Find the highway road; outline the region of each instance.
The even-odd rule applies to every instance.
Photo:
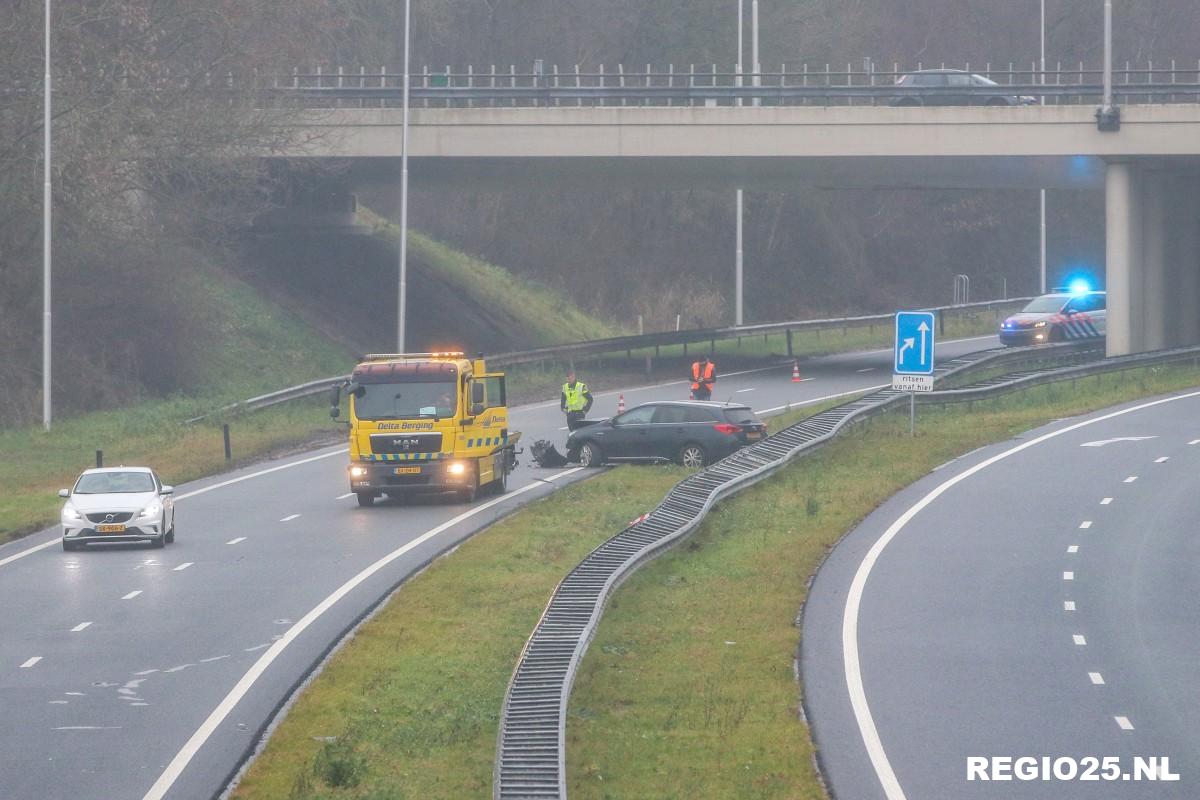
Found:
[[[219,795],[258,742],[274,714],[335,643],[408,575],[501,515],[588,473],[581,469],[543,470],[524,464],[513,474],[507,496],[482,497],[470,506],[421,501],[359,508],[347,490],[345,447],[332,447],[177,487],[177,542],[163,550],[120,545],[62,553],[56,528],[0,547],[0,604],[5,610],[0,638],[0,695],[5,713],[0,720],[0,795],[7,800],[206,798]],[[789,366],[720,376],[716,398],[742,400],[764,414],[890,383],[890,350],[810,360],[804,364],[804,382],[793,384]],[[563,419],[554,401],[512,409],[512,427],[523,432],[526,444],[543,437],[561,443]],[[652,399],[685,398],[689,388],[682,382],[623,390],[628,407]],[[943,358],[996,345],[995,337],[944,343],[938,350]],[[615,411],[617,392],[600,393],[592,417]]]
[[[1200,663],[1200,553],[1200,393],[1193,390],[1054,423],[946,464],[889,500],[846,537],[818,572],[804,612],[802,666],[808,714],[833,797],[859,800],[959,800],[1009,798],[1193,799],[1200,796],[1200,698],[1195,667]],[[1155,758],[1155,780],[1137,780],[1136,757]],[[1072,774],[1091,766],[1086,757],[1099,759],[1091,781]]]

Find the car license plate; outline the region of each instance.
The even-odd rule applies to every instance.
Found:
[[[759,431],[747,431],[746,435],[748,439],[754,440],[755,439],[761,439],[763,434]]]
[[[126,527],[124,524],[100,524],[96,526],[96,531],[99,533],[120,533],[125,531]]]
[[[421,468],[417,466],[408,466],[404,467],[398,467],[394,468],[394,474],[398,475],[407,474],[418,474],[421,472]]]

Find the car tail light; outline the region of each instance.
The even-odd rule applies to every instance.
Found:
[[[726,423],[720,423],[713,426],[714,429],[722,434],[731,435],[741,432],[742,428],[740,426]]]

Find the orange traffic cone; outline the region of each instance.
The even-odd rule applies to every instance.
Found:
[[[791,382],[797,383],[801,381],[800,373],[798,364],[798,360],[793,362],[793,368]]]
[[[623,397],[623,393],[620,393],[619,396],[617,408],[617,413],[620,414],[624,413],[625,409],[625,402]]]

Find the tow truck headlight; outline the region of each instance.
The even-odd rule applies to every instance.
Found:
[[[82,516],[78,510],[73,507],[70,503],[64,505],[62,512],[62,518],[65,520],[77,521],[82,519]]]
[[[354,466],[350,468],[350,473],[351,477],[357,478],[366,476],[368,474],[368,470],[363,467]]]
[[[1038,321],[1034,323],[1033,328],[1043,328],[1047,326],[1047,322],[1043,320],[1044,321]]]
[[[450,462],[447,467],[447,473],[451,475],[460,476],[466,473],[466,464],[463,462]]]

